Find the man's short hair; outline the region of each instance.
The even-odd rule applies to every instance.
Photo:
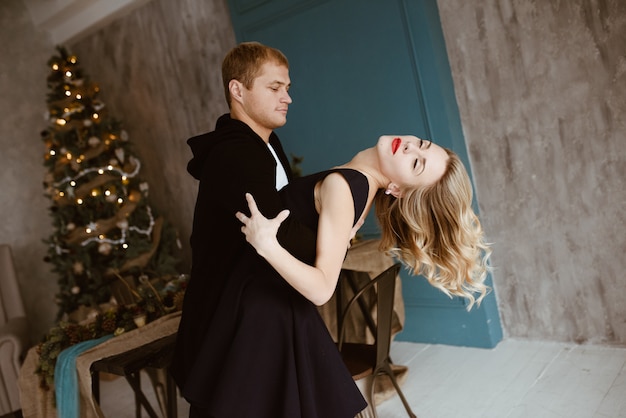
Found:
[[[225,95],[226,100],[230,109],[231,103],[231,98],[229,88],[230,81],[234,79],[239,81],[249,90],[252,86],[254,81],[258,76],[262,65],[268,62],[272,62],[289,68],[288,60],[282,52],[277,49],[264,45],[258,42],[244,42],[231,49],[224,59],[222,65],[222,77]]]

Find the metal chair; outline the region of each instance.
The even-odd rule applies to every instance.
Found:
[[[10,246],[6,244],[0,244],[0,416],[10,414],[21,409],[19,394],[18,378],[25,351],[29,348],[28,327],[23,304],[18,284]]]
[[[400,263],[396,263],[380,274],[355,293],[343,310],[339,321],[338,348],[347,367],[355,381],[371,376],[365,390],[365,395],[375,417],[377,416],[374,398],[375,379],[381,375],[386,375],[392,383],[410,417],[416,418],[402,391],[390,366],[392,362],[389,356],[392,334],[392,320],[396,279],[400,269]],[[374,336],[374,344],[365,343],[344,342],[346,327],[346,319],[352,308],[359,303],[364,317]],[[370,292],[375,292],[376,310],[375,309],[376,322],[362,304],[364,296]]]

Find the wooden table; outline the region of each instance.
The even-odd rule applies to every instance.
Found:
[[[132,382],[131,372],[140,366],[143,360],[136,358],[143,354],[147,355],[146,365],[160,365],[162,361],[167,363],[167,351],[165,347],[170,345],[177,331],[180,318],[180,311],[155,320],[140,328],[133,330],[110,339],[80,354],[76,359],[76,366],[80,396],[80,418],[103,418],[104,416],[95,396],[92,384],[94,369],[106,369],[117,374],[128,373]],[[39,376],[35,372],[38,362],[38,355],[34,346],[28,352],[20,373],[20,394],[23,418],[57,418],[57,413],[54,403],[54,392],[50,390],[42,390],[39,384]],[[159,360],[160,354],[148,354],[155,351],[166,354]],[[167,383],[163,392],[167,393]],[[142,397],[135,391],[136,396]],[[95,395],[99,392],[98,386]]]
[[[148,343],[131,350],[98,360],[91,365],[92,379],[92,389],[95,401],[99,403],[99,389],[100,373],[104,372],[124,377],[131,387],[135,395],[136,417],[141,418],[141,408],[143,407],[151,418],[158,418],[157,414],[143,392],[141,386],[141,370],[149,372],[160,408],[166,418],[177,418],[177,390],[175,382],[169,373],[169,366],[174,354],[176,334],[171,334]]]

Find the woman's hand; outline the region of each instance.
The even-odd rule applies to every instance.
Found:
[[[243,224],[241,231],[245,234],[247,242],[251,244],[257,251],[259,255],[264,256],[273,249],[280,245],[277,239],[277,232],[281,224],[289,215],[289,210],[282,210],[275,218],[271,219],[266,218],[259,210],[254,199],[251,194],[247,193],[245,195],[251,214],[249,217],[238,211],[235,216]]]

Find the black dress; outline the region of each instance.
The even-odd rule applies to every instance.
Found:
[[[201,382],[188,389],[188,396],[206,401],[196,404],[216,418],[352,418],[367,406],[346,367],[315,305],[295,290],[283,279],[250,247],[235,268],[222,293],[214,317],[204,338],[199,357],[191,372],[193,381]],[[332,172],[340,172],[350,184],[355,204],[355,221],[362,215],[368,195],[368,183],[364,175],[357,171],[348,169],[335,169],[294,180],[280,192],[291,214],[313,229],[317,229],[318,218],[314,203],[314,187],[317,182]],[[310,254],[305,262],[312,264],[316,254]]]

